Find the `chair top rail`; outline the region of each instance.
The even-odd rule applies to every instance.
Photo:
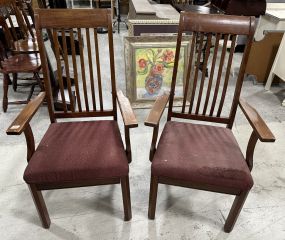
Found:
[[[39,28],[71,28],[69,27],[78,28],[89,28],[104,27],[108,27],[108,15],[111,15],[111,9],[35,9],[35,15],[38,15],[36,26]]]
[[[188,12],[182,12],[180,18],[182,32],[183,31],[209,32],[218,32],[228,34],[248,35],[252,32],[254,28],[255,18],[253,17],[239,16],[235,16],[216,14],[199,14]],[[190,23],[192,24],[185,24]]]

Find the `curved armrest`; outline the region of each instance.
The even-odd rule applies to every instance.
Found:
[[[242,110],[250,124],[257,135],[259,140],[263,142],[273,142],[275,141],[275,137],[266,124],[255,109],[248,104],[244,99],[240,98],[239,102],[239,106],[240,106]]]
[[[117,92],[117,98],[119,106],[123,119],[125,127],[131,128],[138,127],[138,123],[129,101],[128,98],[125,97],[121,90],[120,90],[118,91]]]
[[[159,124],[160,119],[163,113],[169,99],[169,93],[164,93],[164,94],[158,97],[155,102],[151,110],[144,123],[146,126],[157,127]]]
[[[16,118],[10,126],[6,131],[7,135],[20,135],[26,128],[29,124],[30,121],[44,100],[46,95],[45,92],[40,92],[38,96],[34,99],[29,102]]]

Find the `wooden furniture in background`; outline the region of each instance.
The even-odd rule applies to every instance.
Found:
[[[262,40],[253,42],[245,72],[247,74],[253,75],[256,77],[256,81],[260,83],[264,83],[265,84],[267,79],[273,63],[280,44],[283,34],[284,33],[272,32],[268,32]]]
[[[253,39],[255,18],[240,16],[195,14],[187,12],[181,12],[172,82],[170,94],[166,94],[158,98],[146,120],[145,125],[153,127],[153,135],[150,152],[150,160],[152,161],[149,206],[148,216],[151,220],[155,218],[158,184],[165,184],[236,195],[235,199],[223,229],[228,233],[232,230],[248,194],[254,183],[250,172],[253,166],[253,154],[255,145],[258,139],[263,142],[274,142],[275,138],[265,123],[253,108],[240,98],[240,94],[247,60]],[[183,102],[182,107],[172,107],[175,93],[176,82],[182,35],[186,32],[193,32],[185,84]],[[243,155],[237,142],[231,130],[238,106],[240,106],[253,129],[248,145],[245,158]],[[237,79],[230,79],[230,71],[237,35],[242,35],[247,37],[246,45]],[[156,146],[160,118],[169,99],[167,122],[163,130],[157,148]],[[205,57],[202,69],[202,74],[198,74],[204,38],[206,38],[208,43],[205,53]],[[172,121],[173,118],[186,119],[209,122],[217,125],[189,123],[179,121]],[[205,78],[206,65],[209,65],[209,79]],[[233,96],[226,92],[230,88],[235,91]],[[226,68],[225,76],[221,77],[224,66]],[[227,46],[230,39],[231,45],[228,53]],[[214,43],[214,49],[210,49],[212,39]],[[218,47],[221,40],[223,42],[222,46]],[[228,127],[217,126],[218,123]]]
[[[267,79],[265,87],[266,90],[270,90],[271,85],[275,75],[279,77],[281,80],[285,81],[284,61],[285,47],[285,34],[284,36],[285,28],[285,3],[268,3],[267,5],[266,14],[260,18],[257,29],[255,35],[255,40],[259,40],[263,38],[265,32],[272,32],[283,33],[283,37],[281,41],[276,55]],[[281,105],[285,105],[285,98],[284,100]]]
[[[12,52],[16,54],[19,53],[38,53],[38,47],[34,31],[33,24],[29,19],[25,11],[22,3],[16,4],[15,0],[5,0],[0,3],[1,15],[6,19],[9,24],[11,34],[9,40],[9,46]],[[33,17],[30,18],[33,19]]]
[[[36,85],[40,85],[42,91],[43,88],[39,74],[39,72],[41,69],[41,62],[39,58],[36,53],[28,54],[18,54],[10,56],[7,52],[6,47],[2,42],[0,42],[1,46],[0,47],[0,72],[4,74],[3,81],[3,111],[6,112],[8,107],[8,88],[10,80],[9,74],[13,74],[13,88],[16,92],[17,86],[17,73],[29,73],[33,74],[33,78],[30,79],[36,81],[31,84],[31,89],[26,101],[22,101],[10,102],[10,103],[24,104],[30,101]],[[6,42],[9,42],[11,38],[9,29],[6,23],[5,18],[0,16],[0,25],[3,31],[6,38]]]
[[[65,9],[36,9],[35,14],[37,36],[39,44],[44,76],[46,95],[42,93],[27,105],[7,130],[7,135],[18,135],[24,132],[27,143],[27,155],[28,165],[24,174],[24,179],[29,186],[43,226],[49,228],[50,220],[41,190],[111,184],[121,184],[125,218],[126,222],[132,218],[129,186],[128,165],[131,161],[131,149],[129,132],[131,128],[138,126],[137,122],[128,100],[121,91],[116,91],[111,11],[107,9],[87,9],[83,10]],[[63,111],[55,112],[53,108],[53,99],[46,53],[42,36],[42,30],[51,30],[55,47],[55,57],[57,65],[57,74],[63,105]],[[34,140],[29,122],[46,97],[51,124],[36,150]],[[80,33],[84,34],[84,50],[83,43],[80,37],[80,56],[76,58],[74,44],[71,40],[72,56],[68,58],[67,52],[65,32],[68,31],[72,39],[74,28]],[[69,99],[73,102],[69,66],[73,67],[77,104],[72,104],[70,111],[66,105],[67,98],[64,94],[62,62],[64,66]],[[124,148],[117,122],[117,100],[122,114],[125,128],[125,139],[126,151]],[[102,43],[108,49],[109,56],[105,54],[104,59],[109,58],[110,65],[103,69],[100,63],[102,57],[99,52],[102,48]],[[108,29],[108,38],[101,42],[96,31],[98,27],[104,27]],[[56,123],[56,119],[77,118],[84,118],[89,117],[88,121],[72,121]],[[61,60],[57,34],[61,34],[63,38],[62,58]],[[111,120],[90,120],[91,117],[109,117]],[[106,72],[110,73],[109,77],[104,77]],[[84,61],[84,56],[88,59]]]

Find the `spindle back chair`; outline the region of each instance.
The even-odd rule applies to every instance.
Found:
[[[137,122],[128,100],[121,92],[116,90],[111,11],[107,9],[36,9],[35,14],[36,29],[44,75],[45,93],[42,93],[23,110],[9,128],[7,134],[18,135],[24,132],[27,140],[27,155],[28,165],[24,174],[24,179],[29,186],[43,226],[49,228],[50,220],[45,203],[40,190],[100,185],[121,183],[125,218],[126,221],[132,219],[128,171],[128,165],[131,161],[131,151],[129,129],[138,126]],[[54,98],[48,66],[47,53],[47,47],[43,41],[42,31],[50,30],[53,36],[55,59],[55,67],[63,110],[56,112],[54,108]],[[33,135],[29,122],[45,98],[47,103],[51,124],[36,150]],[[117,122],[117,100],[121,111],[125,130],[125,150]],[[108,28],[108,34],[99,38],[96,31],[99,26]],[[75,53],[74,41],[76,30],[79,43],[79,57]],[[63,121],[57,123],[58,119],[62,119],[77,118],[77,121]],[[106,65],[108,69],[102,70],[102,65]],[[70,107],[66,104],[69,98]],[[68,46],[70,51],[68,56]],[[73,72],[69,71],[73,67]]]
[[[166,93],[157,99],[150,113],[145,121],[145,125],[153,127],[153,135],[150,152],[150,158],[152,162],[149,207],[149,218],[154,219],[155,213],[158,183],[192,188],[236,195],[235,199],[224,227],[225,232],[231,232],[253,182],[250,171],[253,165],[253,154],[255,145],[258,139],[264,142],[274,142],[275,138],[267,126],[255,110],[240,98],[245,69],[254,34],[254,17],[243,17],[239,16],[198,14],[187,12],[181,12],[180,19],[170,94]],[[231,131],[238,106],[239,105],[253,128],[247,149],[246,156],[244,157]],[[179,93],[176,89],[182,37],[184,33],[193,35],[190,44],[191,48],[187,63],[181,106],[174,106],[174,96]],[[234,56],[234,49],[238,34],[246,37],[245,50],[241,57],[239,72],[236,79],[230,77],[230,72]],[[163,130],[157,148],[156,145],[160,120],[165,106],[169,101],[168,109],[167,122]],[[205,57],[201,66],[202,49],[205,48]],[[207,66],[210,71],[209,77],[205,77]],[[173,121],[179,119],[191,120],[191,122]],[[200,122],[209,122],[204,125]],[[228,43],[231,39],[230,48]]]

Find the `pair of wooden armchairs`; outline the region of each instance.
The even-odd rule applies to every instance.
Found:
[[[29,187],[43,226],[49,228],[50,220],[41,190],[108,184],[121,184],[122,190],[125,220],[130,220],[132,215],[129,182],[129,169],[128,165],[131,161],[131,147],[129,134],[130,128],[137,127],[138,123],[128,101],[121,92],[116,90],[111,11],[106,9],[84,10],[41,10],[36,11],[35,18],[45,82],[45,91],[29,103],[7,130],[8,135],[18,135],[24,132],[27,143],[27,155],[28,165],[24,173],[24,179]],[[251,174],[254,147],[258,139],[262,141],[274,141],[274,137],[258,114],[244,101],[239,99],[245,67],[254,32],[254,19],[247,17],[208,15],[200,15],[182,12],[180,20],[171,91],[158,98],[145,123],[154,128],[150,154],[150,160],[152,161],[149,212],[149,218],[154,220],[158,183],[167,184],[237,195],[225,225],[225,232],[231,231],[253,182]],[[55,46],[55,56],[60,90],[64,108],[60,113],[53,110],[53,99],[45,50],[41,30],[51,30]],[[185,63],[187,67],[184,88],[183,104],[179,111],[173,105],[175,93],[176,80],[182,36],[184,32],[192,32],[189,57]],[[243,156],[231,130],[238,105],[240,106],[253,128],[245,159]],[[36,149],[29,121],[46,98],[51,123],[46,133]],[[236,40],[237,35],[244,35],[248,37],[246,48],[237,81],[229,80],[231,63],[233,56],[233,43],[230,52],[226,50],[228,39]],[[207,36],[208,43],[215,39],[214,51],[210,51],[210,46],[206,50],[206,55],[202,75],[199,70],[203,42],[200,34]],[[156,146],[160,118],[168,101],[168,119],[157,147]],[[181,118],[225,124],[227,128],[208,125],[169,121],[173,118]],[[118,101],[124,123],[125,137],[125,149],[123,144],[117,122],[117,105]],[[86,117],[111,117],[111,120],[57,122],[57,119],[68,118],[83,118]],[[69,99],[73,101],[71,109],[67,109],[62,76],[62,64],[64,64]],[[76,57],[72,37],[75,30],[80,34],[80,55]],[[108,31],[108,39],[98,40],[97,27],[106,27]],[[67,55],[65,31],[69,31],[72,52],[71,57]],[[225,98],[232,98],[228,116],[222,115]],[[60,58],[58,34],[63,37],[63,62]],[[205,68],[211,62],[210,78],[205,80]],[[73,66],[74,76],[74,85],[72,87],[69,70]],[[226,95],[228,87],[234,89],[234,96]],[[102,69],[103,65],[108,66],[109,76]],[[220,52],[219,45],[223,35],[224,44]],[[72,91],[76,92],[77,101],[72,100]],[[226,67],[226,75],[222,77],[224,63]],[[105,52],[100,55],[99,50]],[[195,51],[198,44],[198,53]],[[107,55],[109,60],[106,65]],[[85,43],[83,48],[83,38]]]

